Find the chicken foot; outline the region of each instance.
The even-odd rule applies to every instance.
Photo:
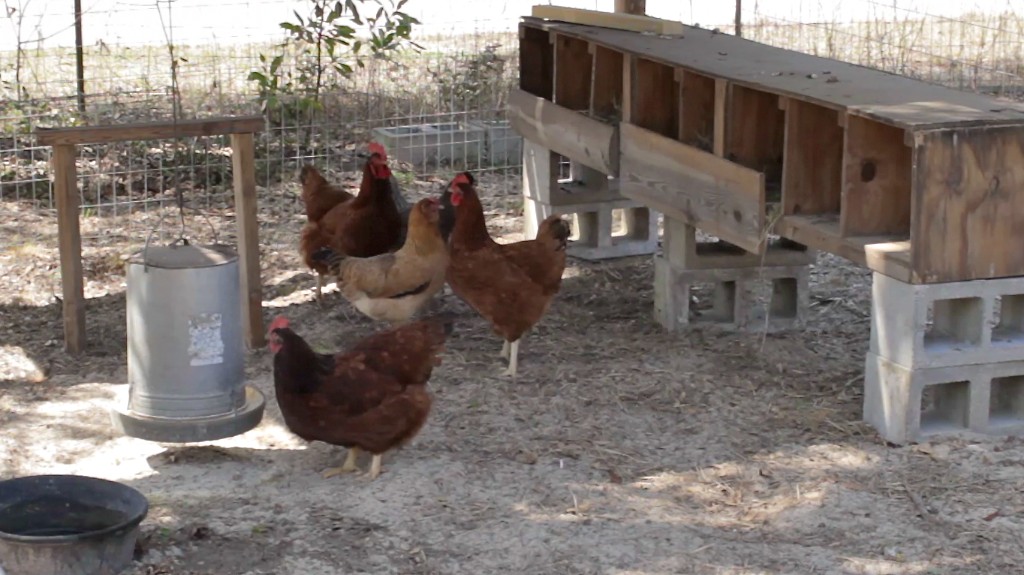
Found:
[[[322,477],[326,479],[343,473],[354,472],[360,471],[357,465],[357,458],[359,451],[358,447],[353,447],[348,450],[347,456],[341,467],[333,467],[325,469],[322,473]],[[377,462],[376,455],[374,461]]]
[[[517,366],[519,343],[520,340],[516,340],[511,342],[506,341],[503,346],[502,356],[508,358],[509,362],[508,367],[502,375],[515,377],[517,372]]]
[[[322,302],[323,296],[322,297],[323,276],[319,272],[315,272],[316,278],[315,295],[315,299],[320,302]]]
[[[372,460],[370,469],[368,475],[369,480],[373,480],[377,478],[381,472],[382,454],[376,454],[372,456]]]

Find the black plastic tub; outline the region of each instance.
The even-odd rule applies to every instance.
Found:
[[[114,575],[124,570],[131,562],[140,524],[148,512],[148,501],[139,491],[120,483],[92,477],[73,475],[38,475],[0,481],[0,573],[7,575]]]

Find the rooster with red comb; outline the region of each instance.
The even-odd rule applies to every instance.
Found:
[[[378,142],[371,142],[368,146],[369,153],[363,166],[363,172],[358,194],[352,198],[334,205],[316,221],[309,221],[303,229],[300,239],[300,249],[306,265],[317,272],[318,286],[318,300],[322,275],[327,271],[323,263],[315,260],[312,256],[326,246],[349,257],[367,258],[393,251],[401,247],[407,234],[409,204],[397,190],[397,183],[387,164],[387,152]],[[307,175],[304,185],[311,182],[310,174],[316,169],[311,168],[305,171]]]

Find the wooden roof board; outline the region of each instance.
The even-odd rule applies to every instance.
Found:
[[[840,61],[787,50],[705,29],[686,26],[684,36],[663,36],[523,17],[525,24],[589,41],[616,50],[707,75],[867,117],[910,130],[960,127],[990,124],[1024,124],[1024,104],[1003,100],[990,96],[957,90],[890,73]]]

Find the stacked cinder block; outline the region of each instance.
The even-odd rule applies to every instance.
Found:
[[[666,216],[663,228],[663,253],[655,257],[655,320],[671,332],[697,322],[714,323],[728,328],[775,331],[802,326],[809,304],[808,279],[809,264],[814,262],[817,253],[803,246],[783,239],[770,243],[763,255],[753,254],[725,242],[702,242],[697,239],[695,227]],[[713,306],[710,312],[691,319],[689,307],[692,286],[698,283],[710,283],[714,285]],[[760,282],[772,282],[772,293],[767,309],[756,302],[753,288]]]
[[[574,233],[568,249],[569,255],[588,260],[595,260],[651,254],[658,249],[658,213],[619,194],[616,181],[596,170],[575,162],[571,166],[571,182],[559,182],[558,154],[527,140],[523,142],[524,172],[524,234],[527,239],[535,238],[538,224],[552,214],[575,215]],[[623,210],[624,234],[614,235],[613,230],[613,210]]]
[[[876,272],[873,277],[871,336],[866,362],[864,409],[865,420],[874,426],[887,441],[900,444],[916,441],[928,435],[947,435],[966,430],[994,434],[1024,433],[1024,277],[931,284],[909,284]]]

